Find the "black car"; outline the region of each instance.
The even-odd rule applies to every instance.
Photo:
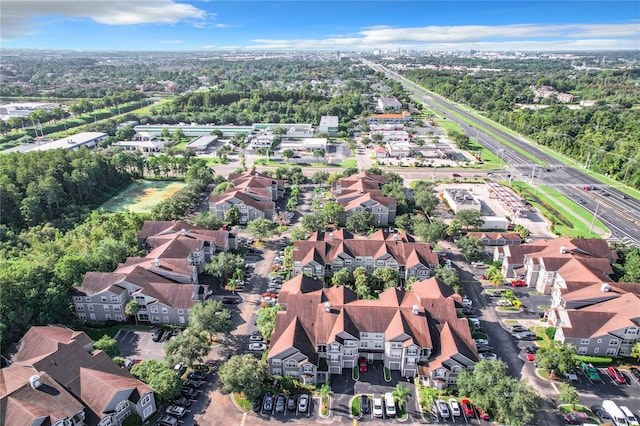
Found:
[[[490,346],[486,345],[477,345],[477,350],[480,354],[481,353],[491,352],[494,348]]]
[[[526,348],[525,346],[525,351],[529,354],[536,354],[539,348],[538,346],[527,346]]]
[[[273,396],[271,395],[267,395],[264,397],[263,406],[263,411],[267,412],[271,412],[273,409]]]
[[[186,407],[190,406],[191,404],[191,400],[187,398],[183,397],[182,397],[172,400],[172,403],[179,406]]]
[[[155,342],[160,342],[164,333],[164,332],[162,329],[158,328],[159,329],[155,329],[153,332],[152,340]]]
[[[367,395],[361,395],[360,402],[361,412],[364,414],[368,414],[370,411],[370,403],[369,399]]]
[[[181,395],[187,398],[194,399],[196,399],[198,394],[198,392],[196,389],[189,387],[183,387],[181,391]]]
[[[201,371],[192,371],[187,374],[187,379],[191,380],[200,381],[206,381],[206,373],[205,373]]]
[[[635,367],[631,367],[629,370],[632,375],[636,378],[636,380],[640,381],[640,369],[639,369]]]
[[[202,382],[194,380],[192,380],[186,379],[188,380],[184,380],[182,383],[184,387],[188,387],[196,389],[198,389],[202,386]]]
[[[241,299],[236,297],[223,297],[222,302],[224,304],[237,304],[241,303]]]
[[[590,407],[592,412],[594,413],[601,423],[613,424],[613,420],[611,416],[609,414],[602,406],[598,405],[593,405]]]
[[[293,396],[289,396],[287,399],[287,410],[291,411],[295,411],[296,409],[296,398]]]
[[[262,406],[262,402],[259,398],[252,401],[252,410],[255,412],[259,412]]]

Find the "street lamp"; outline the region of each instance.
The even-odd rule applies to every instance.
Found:
[[[592,233],[593,231],[594,226],[596,218],[600,204],[600,201],[598,201],[597,204],[593,217],[592,221],[590,226],[589,233]]]

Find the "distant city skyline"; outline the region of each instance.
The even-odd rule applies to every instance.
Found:
[[[446,1],[265,1],[85,0],[1,0],[0,5],[1,26],[0,35],[3,48],[188,51],[197,50],[388,50],[407,49],[445,51],[474,50],[493,51],[580,51],[640,49],[640,8],[637,1]]]

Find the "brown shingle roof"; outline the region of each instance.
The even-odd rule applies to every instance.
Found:
[[[136,292],[144,294],[155,299],[159,302],[168,306],[179,309],[189,309],[199,302],[193,298],[194,294],[194,286],[189,284],[170,283],[160,283],[150,282],[144,284],[141,289]]]
[[[32,326],[22,338],[18,352],[15,357],[15,361],[24,361],[56,352],[63,345],[67,345],[76,342],[83,348],[89,345],[93,342],[86,333],[69,329],[65,327],[52,325],[50,326]]]
[[[120,399],[126,394],[130,400],[136,404],[142,395],[153,391],[151,388],[133,377],[120,375],[82,367],[79,369],[81,392],[81,398],[88,407],[101,418],[108,412],[109,403],[119,394]]]

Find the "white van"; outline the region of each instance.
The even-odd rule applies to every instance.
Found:
[[[609,414],[611,416],[613,421],[616,426],[628,426],[627,420],[624,414],[620,408],[611,400],[603,400],[602,406]]]
[[[640,425],[640,423],[637,418],[636,418],[628,407],[624,406],[619,406],[620,410],[622,411],[625,416],[627,421],[630,426],[636,426]]]
[[[391,392],[388,392],[384,394],[385,400],[385,409],[387,417],[395,417],[396,413],[395,399],[394,398]]]

